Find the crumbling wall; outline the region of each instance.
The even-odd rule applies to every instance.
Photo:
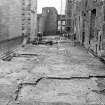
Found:
[[[47,16],[48,15],[47,12],[47,10],[46,12],[43,8],[42,11],[42,13],[39,19],[39,32],[44,33],[45,31],[46,24]]]
[[[30,36],[34,36],[32,35],[35,34],[36,26],[36,6],[37,8],[36,0],[31,1],[33,0],[0,0],[0,40],[10,39],[16,37],[21,36],[23,32],[24,34],[28,33],[29,34],[30,32]],[[32,9],[34,8],[35,10]]]
[[[0,41],[3,40],[10,38],[17,37],[15,36],[20,36],[21,34],[21,14],[20,9],[21,11],[20,7],[21,9],[21,5],[19,1],[20,0],[9,0],[11,1],[7,0],[0,0]]]
[[[34,40],[35,36],[36,38],[37,30],[37,0],[22,0],[22,28],[23,26],[22,30],[22,34],[29,37],[31,39],[29,40]]]
[[[37,37],[37,0],[31,0],[31,28],[30,39],[33,40]]]
[[[46,25],[45,23],[46,27],[45,30],[47,34],[56,34],[57,28],[57,15],[58,17],[57,10],[55,8],[51,7],[50,8],[46,8],[47,13],[48,15],[47,14]]]
[[[36,2],[38,1],[34,0],[0,0],[0,55],[9,52],[14,49],[23,42],[24,37],[28,37],[27,36],[31,39],[35,39],[34,38],[36,34],[36,29],[37,31],[36,26],[36,10],[37,6]]]
[[[65,14],[66,16],[66,27],[67,33],[73,33],[74,29],[73,28],[73,23],[74,25],[73,21],[72,16],[73,18],[73,12],[75,12],[74,8],[76,7],[74,6],[73,5],[73,1],[71,0],[66,0]]]
[[[58,15],[57,10],[53,7],[46,7],[42,9],[42,17],[41,15],[38,23],[39,25],[38,24],[39,28],[39,32],[44,33],[48,35],[51,34],[49,35],[54,34],[56,34],[57,28],[57,19]]]
[[[74,23],[76,22],[76,30],[77,40],[84,45],[87,49],[91,49],[92,50],[97,54],[98,54],[103,50],[105,49],[105,43],[104,39],[105,41],[104,32],[105,32],[104,19],[105,15],[104,2],[100,0],[96,1],[90,0],[81,0],[80,5],[81,3],[80,10],[79,12],[77,6],[75,10],[76,11],[72,10],[75,14],[76,21],[74,19]],[[80,24],[81,22],[81,26]]]

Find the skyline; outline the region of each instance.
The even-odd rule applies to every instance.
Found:
[[[60,15],[61,13],[61,0],[38,0],[38,6],[37,11],[38,13],[42,13],[42,8],[45,7],[55,7]],[[67,0],[62,0],[62,14],[66,13],[65,12],[65,6],[66,2],[65,1]]]

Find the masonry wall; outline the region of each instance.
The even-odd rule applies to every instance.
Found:
[[[45,31],[45,26],[47,19],[47,12],[43,9],[42,8],[42,13],[39,18],[38,21],[38,26],[39,32],[44,33]]]
[[[74,13],[73,8],[74,10],[73,5],[73,1],[71,0],[66,0],[65,12],[66,18],[66,32],[69,33],[73,33],[73,29],[74,31],[73,26],[73,22],[72,17],[73,19],[73,11]]]
[[[101,52],[105,51],[105,35],[104,31],[105,33],[104,20],[105,22],[104,17],[105,15],[104,2],[101,0],[96,1],[92,0],[81,0],[77,6],[76,4],[76,8],[75,10],[75,6],[72,10],[74,14],[74,22],[75,24],[74,29],[76,29],[76,36],[78,41],[88,49],[93,51],[95,53],[99,55],[101,55]],[[81,8],[78,8],[79,7]]]
[[[37,37],[37,0],[31,0],[31,28],[30,39],[33,40]]]
[[[52,8],[46,8],[46,10],[48,13],[45,26],[46,26],[45,30],[47,34],[56,34],[57,28],[57,15],[58,17],[57,10],[55,8],[51,7]]]
[[[0,40],[10,39],[16,37],[21,36],[23,32],[25,34],[30,33],[30,37],[33,37],[31,36],[35,35],[36,26],[36,9],[37,5],[36,4],[36,0],[0,0]],[[35,10],[33,10],[34,8]],[[28,32],[29,31],[31,32]]]
[[[37,3],[36,5],[37,1],[35,0],[0,0],[0,55],[1,57],[1,53],[5,53],[14,49],[16,49],[17,46],[21,44],[24,38],[25,37],[29,37],[30,39],[34,39],[34,38],[36,34],[36,21],[37,23],[36,16],[36,9]]]
[[[21,2],[20,4],[19,0],[9,0],[11,1],[7,0],[0,0],[0,41],[3,40],[10,38],[17,37],[15,36],[20,36],[21,34]]]
[[[56,34],[57,28],[57,16],[58,18],[57,10],[53,7],[46,7],[42,9],[42,14],[39,19],[38,24],[39,28],[38,26],[39,32],[41,32],[47,35],[52,35]]]

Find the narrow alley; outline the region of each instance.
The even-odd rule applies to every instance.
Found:
[[[69,40],[62,39],[58,37],[48,37],[47,39],[53,40],[59,42],[58,44],[50,45],[45,45],[41,44],[36,46],[37,45],[28,45],[23,48],[21,48],[16,51],[16,56],[12,57],[11,61],[1,61],[0,64],[0,105],[60,105],[93,105],[101,105],[105,104],[105,64],[104,64],[97,58],[89,54],[87,50],[81,46],[77,45],[74,46],[73,42]]]
[[[105,105],[105,0],[0,0],[0,105]]]

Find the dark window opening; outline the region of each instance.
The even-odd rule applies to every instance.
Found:
[[[104,11],[104,22],[105,20],[105,6],[103,7]]]
[[[70,27],[66,27],[66,31],[68,32],[72,29]]]
[[[90,26],[90,39],[94,38],[95,36],[95,23],[96,13],[96,9],[94,9],[91,11],[91,15]]]
[[[82,44],[84,44],[85,40],[85,32],[83,32],[82,35]]]
[[[86,13],[84,13],[84,16],[86,16]]]

